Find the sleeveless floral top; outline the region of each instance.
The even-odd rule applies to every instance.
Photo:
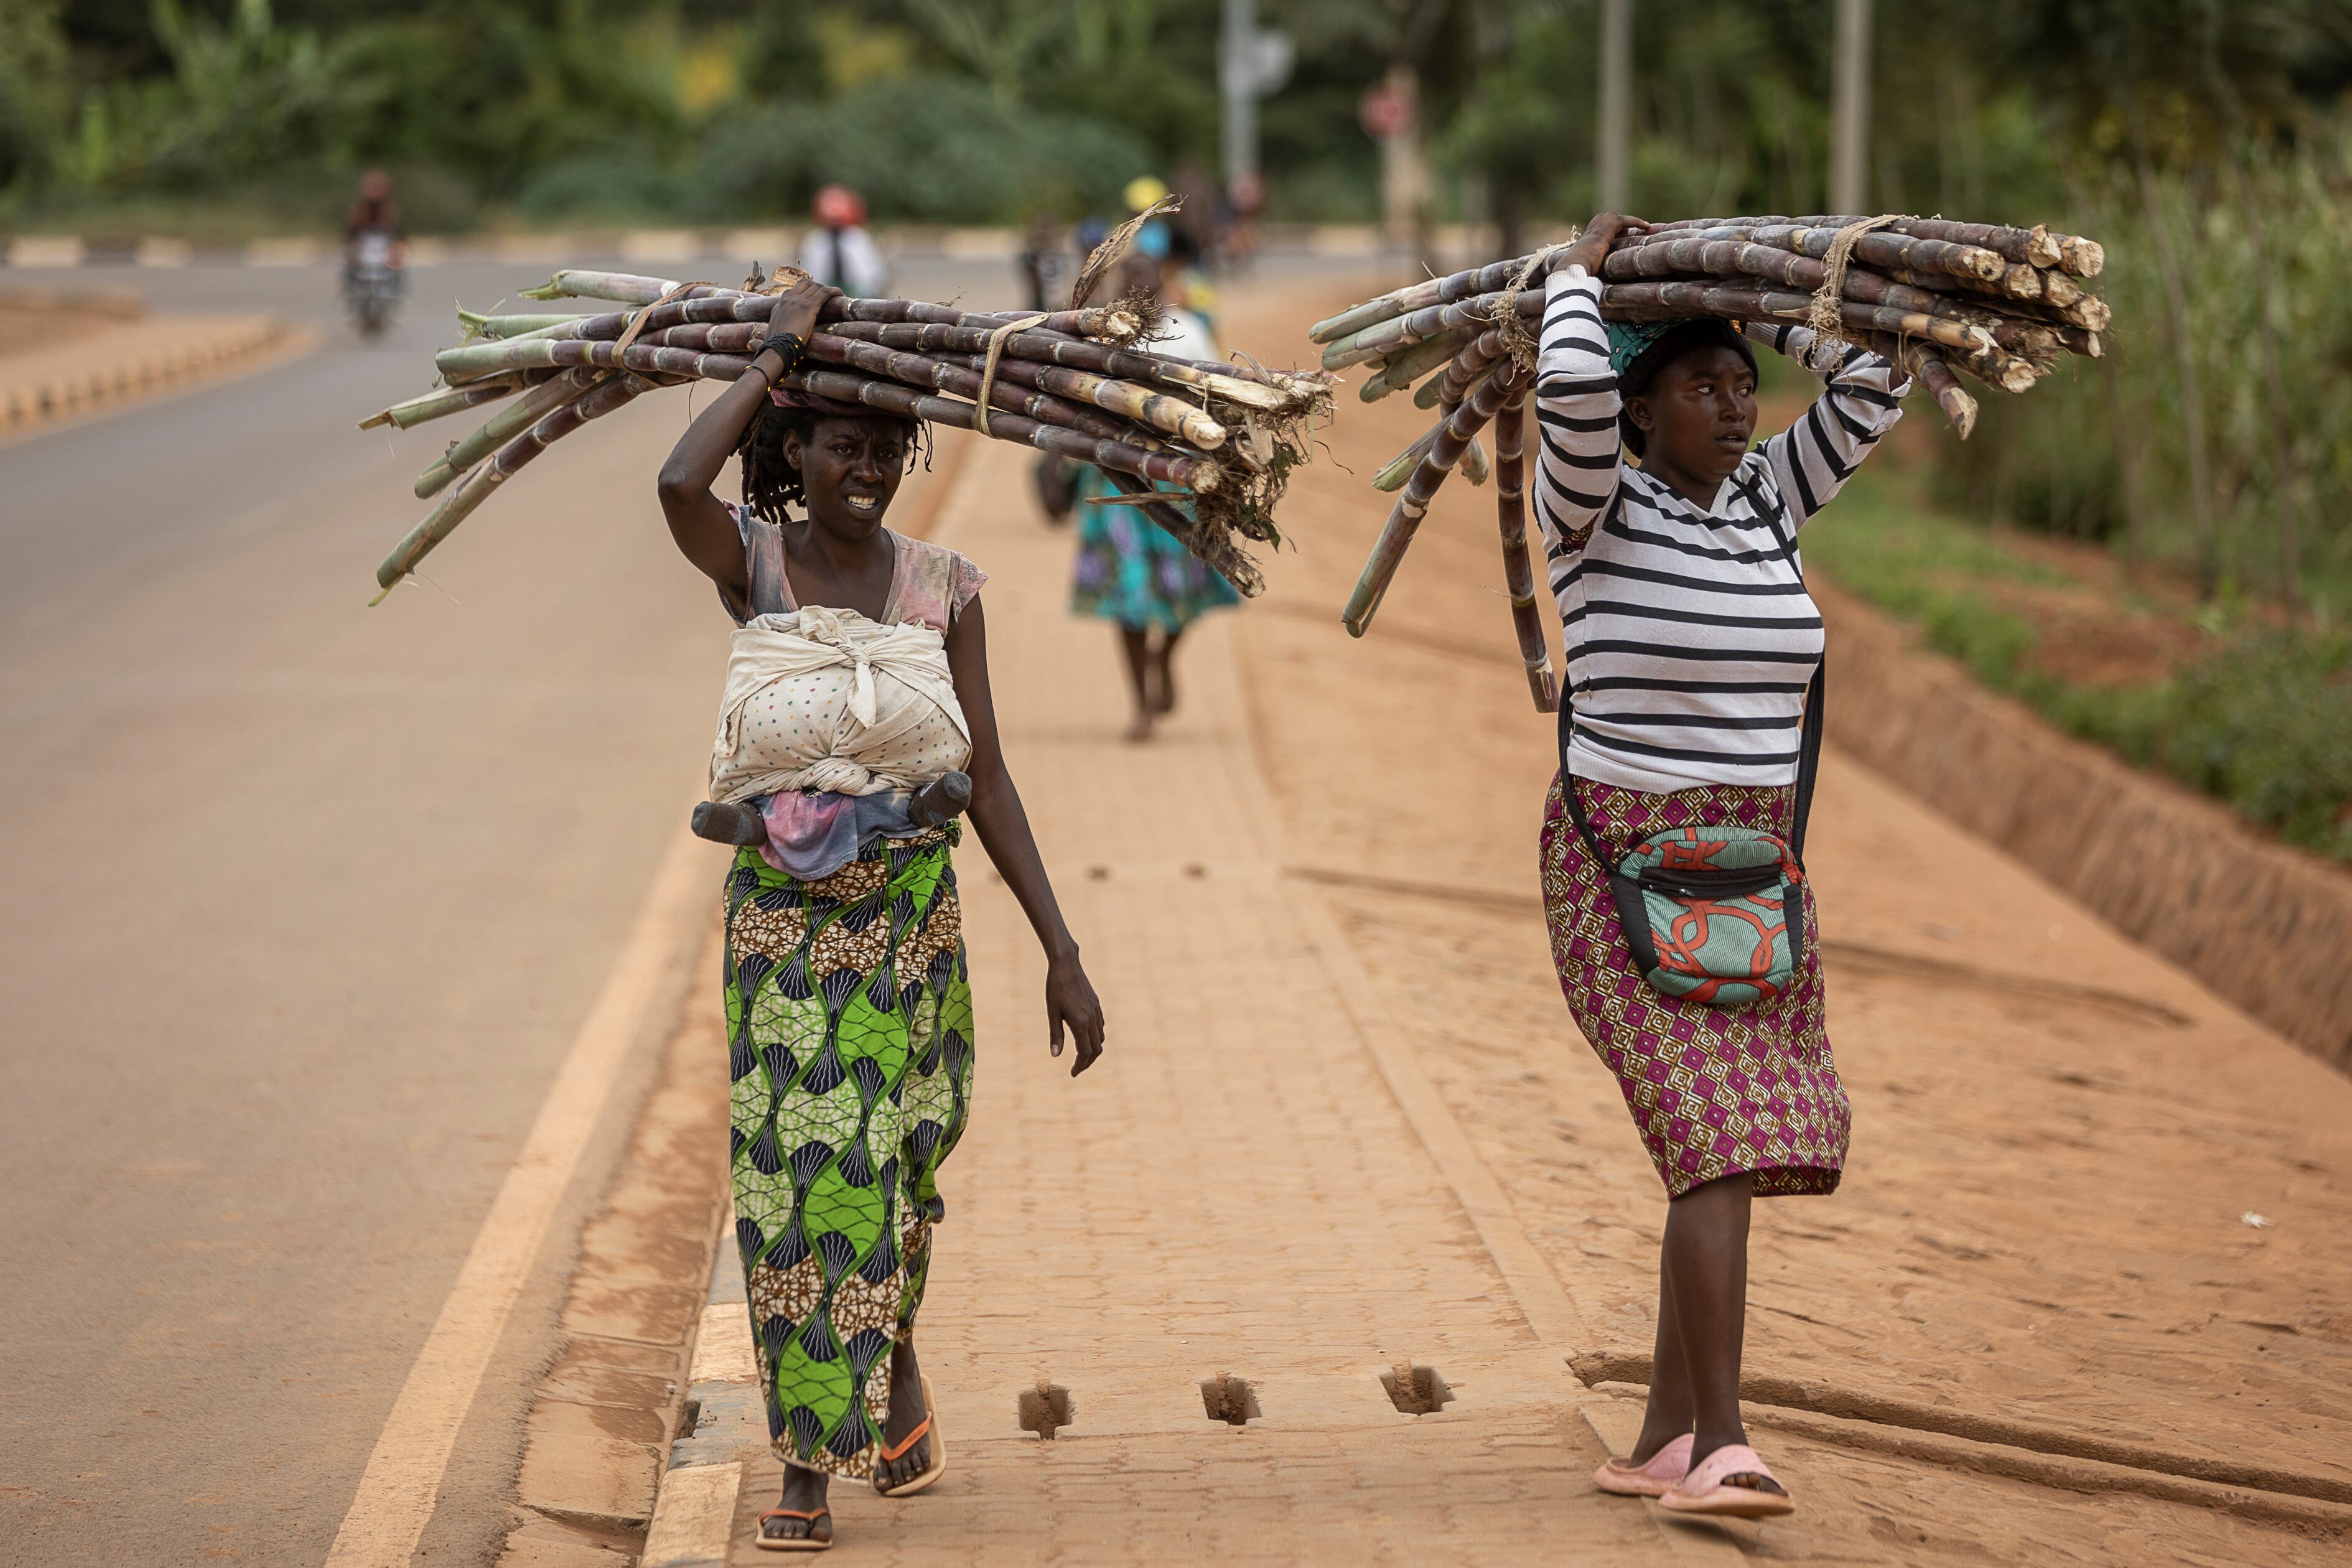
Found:
[[[891,584],[881,619],[887,625],[908,624],[928,626],[946,636],[955,617],[987,582],[987,573],[956,551],[884,530],[897,552]],[[758,615],[792,613],[800,609],[792,594],[781,528],[730,503],[744,545],[751,601],[746,606],[722,598],[731,617],[740,626]]]

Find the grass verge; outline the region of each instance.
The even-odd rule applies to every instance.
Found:
[[[2248,608],[2182,605],[2050,563],[2026,541],[2011,541],[1934,510],[1916,472],[1861,473],[1819,525],[1805,531],[1806,560],[1837,583],[1924,631],[1928,646],[1957,659],[1987,687],[2020,699],[2065,731],[2225,802],[2242,817],[2293,844],[2352,864],[2352,637],[2341,625],[2283,623]],[[2086,614],[2095,637],[2102,618],[2118,644],[2136,640],[2170,650],[2135,676],[2086,678],[2059,656],[2058,601],[2064,601],[2067,639],[2082,641]]]

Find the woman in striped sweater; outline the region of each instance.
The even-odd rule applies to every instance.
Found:
[[[1541,849],[1548,917],[1561,984],[1580,1028],[1613,1072],[1669,1194],[1648,1414],[1630,1460],[1611,1460],[1595,1478],[1610,1492],[1659,1497],[1670,1510],[1757,1517],[1790,1511],[1790,1496],[1747,1443],[1738,1407],[1750,1198],[1833,1192],[1846,1151],[1850,1110],[1825,1038],[1818,943],[1807,940],[1790,984],[1748,1006],[1715,1006],[1654,989],[1633,960],[1596,841],[1612,859],[1648,836],[1689,824],[1734,824],[1790,837],[1797,816],[1802,717],[1823,652],[1822,621],[1804,585],[1795,539],[1897,418],[1906,380],[1877,356],[1789,325],[1747,330],[1711,321],[1611,327],[1601,320],[1599,271],[1612,240],[1639,222],[1604,214],[1551,262],[1535,395],[1540,440],[1533,493],[1565,634],[1571,718],[1563,772],[1548,799]],[[1796,424],[1753,449],[1757,376],[1752,338],[1822,374],[1824,391]],[[1799,879],[1788,917],[1812,929],[1812,891]],[[1568,809],[1562,788],[1576,788],[1590,836]]]

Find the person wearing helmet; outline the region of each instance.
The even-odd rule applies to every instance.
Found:
[[[390,174],[381,168],[367,170],[361,178],[354,198],[347,209],[345,224],[345,256],[347,270],[353,262],[362,236],[382,235],[396,251],[404,244],[404,226]]]
[[[888,268],[866,226],[866,209],[861,196],[845,185],[830,183],[816,193],[811,211],[817,226],[805,237],[800,258],[800,268],[823,284],[838,289],[853,298],[877,298],[887,295],[889,281]]]

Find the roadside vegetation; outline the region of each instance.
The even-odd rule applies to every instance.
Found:
[[[1957,659],[1983,685],[2022,700],[2062,729],[2225,802],[2247,821],[2304,848],[2352,864],[2352,631],[2334,618],[2289,618],[2274,603],[2234,593],[2200,601],[2188,574],[2158,567],[2133,574],[2103,551],[2051,541],[2017,529],[1992,531],[1938,509],[1925,469],[1864,469],[1805,540],[1807,563],[1884,609],[1921,627],[1928,646]]]

